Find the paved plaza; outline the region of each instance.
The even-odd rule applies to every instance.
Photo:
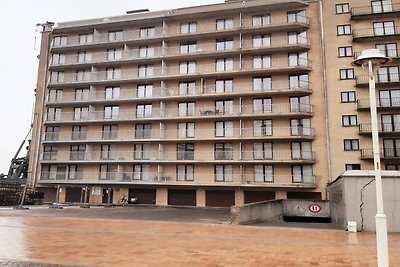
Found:
[[[40,207],[25,211],[0,208],[0,266],[35,266],[39,267],[62,266],[217,266],[370,266],[376,266],[375,233],[348,233],[342,230],[291,228],[263,226],[249,226],[229,225],[229,213],[227,209],[192,209],[137,207],[133,208],[100,208],[80,209],[75,207],[56,210]],[[400,266],[400,234],[389,234],[390,266]]]

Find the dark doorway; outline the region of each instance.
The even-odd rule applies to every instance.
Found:
[[[81,200],[81,194],[82,188],[74,188],[70,187],[72,188],[66,188],[66,195],[65,202],[79,203]]]
[[[102,192],[102,203],[105,204],[112,204],[113,202],[113,189],[107,188],[109,189],[103,189]]]
[[[215,207],[229,207],[235,205],[235,193],[234,191],[216,190],[207,190],[206,193],[206,206]]]
[[[196,190],[176,190],[170,189],[172,190],[168,190],[168,205],[191,206],[196,206]]]
[[[274,200],[275,198],[275,192],[267,191],[244,191],[244,202],[245,204],[259,202],[263,201]]]
[[[303,199],[316,200],[320,200],[322,199],[321,194],[321,192],[287,192],[287,198],[290,199]]]
[[[134,198],[136,198],[136,204],[156,204],[156,189],[144,189],[130,188],[129,191],[129,199]]]

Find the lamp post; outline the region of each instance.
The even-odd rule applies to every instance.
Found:
[[[381,174],[380,155],[378,131],[377,112],[376,104],[375,81],[374,75],[380,66],[390,61],[390,58],[385,56],[377,49],[369,49],[362,51],[362,54],[357,59],[352,62],[353,65],[360,66],[368,71],[370,107],[371,119],[372,140],[373,146],[374,168],[376,190],[377,212],[375,219],[376,227],[377,249],[378,267],[388,267],[389,265],[388,249],[387,226],[387,221],[386,216],[384,213],[383,202],[382,181]]]

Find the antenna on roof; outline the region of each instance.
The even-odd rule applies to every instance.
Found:
[[[149,9],[138,9],[136,10],[126,11],[126,14],[131,14],[138,13],[149,12]]]

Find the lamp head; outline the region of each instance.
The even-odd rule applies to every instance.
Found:
[[[352,62],[353,65],[358,66],[363,66],[368,65],[368,61],[371,60],[373,66],[377,67],[383,64],[388,63],[391,59],[382,54],[378,49],[365,49],[367,50],[363,50],[361,54],[357,59]]]

